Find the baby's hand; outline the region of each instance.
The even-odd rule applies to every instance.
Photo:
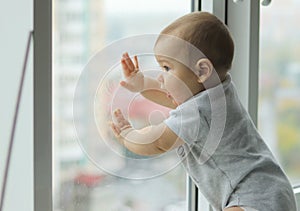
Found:
[[[124,117],[120,109],[117,109],[113,112],[113,116],[114,122],[110,123],[110,126],[113,132],[116,137],[121,143],[123,142],[122,140],[129,130],[132,130],[132,126],[131,125]]]
[[[139,68],[137,56],[134,56],[134,64],[132,61],[128,54],[129,53],[124,53],[122,57],[121,62],[123,70],[123,74],[124,74],[126,80],[120,82],[120,85],[132,92],[139,92],[143,91],[144,87],[144,76],[139,70]]]

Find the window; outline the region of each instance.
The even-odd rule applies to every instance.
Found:
[[[300,157],[300,100],[300,63],[299,59],[300,47],[300,33],[297,21],[299,16],[300,2],[295,0],[288,1],[274,1],[267,7],[261,7],[260,26],[260,53],[259,82],[259,93],[258,126],[260,131],[287,174],[293,184],[300,183],[300,167],[299,163]],[[300,204],[299,197],[298,198],[298,204]]]
[[[53,127],[54,131],[53,140],[54,149],[53,158],[53,175],[54,179],[53,206],[54,210],[76,211],[85,210],[164,210],[185,210],[186,182],[186,174],[180,164],[169,172],[148,180],[128,180],[121,177],[111,176],[107,171],[97,168],[80,147],[77,141],[78,138],[73,123],[72,115],[73,109],[73,97],[76,85],[85,65],[94,54],[109,44],[125,37],[150,33],[158,33],[169,23],[178,17],[190,12],[190,2],[175,0],[143,2],[136,0],[123,1],[119,0],[90,1],[78,0],[74,1],[64,0],[56,0],[54,4],[53,33],[53,58],[54,62],[53,85],[54,94],[53,99]],[[140,126],[147,123],[145,116],[152,114],[152,121],[156,121],[162,113],[166,115],[169,111],[148,102],[141,97],[137,97],[131,105],[131,119],[135,125]],[[114,162],[110,159],[110,152],[98,146],[91,145],[90,148],[95,150],[115,171],[130,171],[132,167],[137,167],[134,162],[124,164],[125,160]],[[107,122],[107,107],[112,99],[107,95],[105,100],[100,101],[98,113],[100,117],[100,127]],[[89,129],[90,122],[88,118],[82,118],[82,127],[87,138],[94,138]],[[152,66],[154,61],[154,57],[144,56],[140,58],[141,67]],[[123,149],[123,154],[134,159],[145,159]],[[117,81],[113,73],[104,80],[110,85],[110,80]],[[82,104],[80,111],[83,116],[88,109]],[[156,168],[157,162],[149,162],[147,167]],[[141,106],[148,113],[146,114],[140,111]],[[126,100],[128,93],[121,96]],[[105,75],[105,70],[100,70],[101,74]],[[105,137],[112,140],[111,136]],[[141,169],[146,166],[140,166]]]
[[[54,151],[53,162],[54,170],[54,210],[79,210],[83,208],[87,210],[99,204],[106,206],[114,205],[130,209],[142,201],[122,200],[119,205],[115,196],[121,196],[120,189],[129,184],[104,174],[99,175],[99,170],[92,165],[75,143],[76,137],[69,118],[73,99],[69,99],[76,82],[84,65],[92,54],[107,44],[123,37],[144,33],[157,33],[163,26],[153,27],[147,27],[147,30],[142,30],[142,26],[134,27],[135,31],[128,29],[136,22],[128,21],[129,17],[127,13],[136,14],[136,19],[146,18],[142,11],[150,12],[153,5],[159,6],[154,10],[163,16],[156,22],[165,25],[176,17],[189,11],[189,6],[187,2],[183,3],[171,1],[166,3],[158,2],[153,2],[144,9],[132,11],[126,8],[122,1],[114,2],[103,1],[100,5],[93,1],[74,0],[57,0],[53,3],[54,9],[53,29],[54,33],[54,79],[53,83],[54,95],[54,135],[53,139]],[[277,33],[269,33],[269,24],[274,31],[278,28],[288,27],[289,23],[297,18],[286,20],[293,13],[293,17],[297,17],[295,10],[300,6],[296,1],[288,1],[284,3],[272,2],[270,7],[262,8],[261,12],[260,83],[259,110],[259,128],[266,140],[275,140],[268,143],[281,162],[293,182],[299,182],[298,168],[293,160],[299,160],[291,147],[292,142],[297,150],[295,139],[298,135],[290,130],[295,126],[297,114],[297,101],[290,100],[297,92],[298,83],[296,79],[298,67],[296,58],[293,56],[298,54],[297,43],[297,30],[291,31],[289,37],[284,29]],[[238,60],[234,66],[238,68],[245,67],[245,72],[241,71],[241,76],[237,72],[233,74],[243,98],[243,103],[247,105],[249,81],[249,62],[249,42],[253,37],[249,37],[248,18],[254,16],[251,8],[256,1],[240,1],[237,5],[232,1],[225,1],[228,25],[236,38],[238,50]],[[44,156],[51,146],[44,134],[49,131],[49,124],[47,124],[49,107],[41,100],[47,100],[47,93],[52,93],[47,83],[45,90],[36,89],[35,97],[38,96],[39,101],[35,104],[36,108],[47,107],[46,112],[37,111],[38,123],[42,122],[41,130],[34,130],[39,136],[34,144],[39,146],[35,153],[35,177],[35,198],[48,198],[45,190],[49,190],[49,176],[49,155]],[[43,10],[36,10],[35,21],[39,27],[34,31],[43,38],[35,37],[41,42],[34,45],[39,48],[38,53],[51,52],[51,48],[42,49],[41,41],[46,44],[47,38],[51,31],[46,33],[40,33],[44,25],[48,26],[49,20],[42,18],[51,16],[47,13],[43,14],[38,12],[50,12],[43,6]],[[36,68],[38,78],[45,84],[50,78],[47,71],[41,72],[42,68]],[[282,127],[282,121],[290,125],[293,122],[294,126],[283,131],[280,136],[275,132],[277,127]],[[135,197],[140,195],[137,191],[142,184],[138,182],[132,185],[131,193],[136,191]],[[181,184],[180,193],[176,193],[176,201],[183,199],[184,191],[184,184]],[[161,185],[157,180],[149,180],[147,185],[148,193],[150,188],[155,187],[154,183]],[[34,200],[38,208],[47,205],[44,200]],[[283,53],[278,61],[273,55],[279,55],[280,51],[275,51],[274,43]],[[170,177],[178,180],[183,171],[179,170]],[[165,210],[181,207],[179,204],[175,205],[171,203],[171,205],[166,204]],[[283,46],[278,46],[279,42],[273,39],[284,40],[289,45]],[[125,25],[116,25],[112,28],[108,23],[118,24],[118,17]],[[278,69],[278,65],[287,69],[287,74],[283,74]],[[131,1],[126,5],[133,5],[135,9],[141,3]],[[285,14],[278,19],[274,9],[277,4],[278,15]],[[276,86],[268,78],[276,76]],[[270,99],[273,104],[271,111],[267,110]],[[46,61],[41,60],[40,67],[42,62],[49,66],[48,57]],[[38,87],[44,87],[37,79]],[[46,121],[40,121],[46,114]],[[277,119],[267,119],[268,115]],[[291,135],[292,139],[282,139]],[[41,177],[41,169],[46,171],[42,171],[45,177]],[[268,19],[267,12],[273,17]],[[277,24],[284,20],[286,24]],[[273,111],[277,115],[269,115]],[[105,185],[102,189],[97,185]],[[287,158],[287,152],[292,152]],[[173,9],[179,11],[171,13]],[[60,17],[67,13],[67,17]],[[176,6],[169,8],[170,4]],[[266,65],[272,65],[268,69]],[[154,18],[153,14],[149,17]],[[45,193],[45,197],[41,196]]]

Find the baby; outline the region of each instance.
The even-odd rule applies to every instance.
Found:
[[[160,34],[154,47],[155,56],[163,71],[159,76],[157,80],[143,75],[139,68],[137,56],[133,56],[133,62],[127,53],[123,54],[121,62],[125,79],[119,84],[132,92],[139,92],[146,98],[159,104],[173,109],[168,118],[158,125],[153,125],[140,129],[134,129],[124,117],[119,109],[114,111],[114,123],[111,123],[111,127],[118,141],[132,152],[142,155],[152,155],[159,154],[176,149],[188,174],[215,210],[236,211],[249,210],[270,211],[296,211],[296,204],[292,188],[285,174],[260,136],[249,115],[240,102],[234,85],[228,72],[231,67],[234,51],[234,44],[227,27],[215,16],[206,12],[194,12],[179,18],[164,29]]]

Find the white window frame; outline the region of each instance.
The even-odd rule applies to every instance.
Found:
[[[52,1],[48,0],[40,1],[34,0],[34,211],[53,211],[52,186],[52,83]],[[192,0],[192,11],[201,10],[201,4],[205,1],[212,1],[213,7],[213,13],[227,24],[234,38],[235,44],[235,56],[233,62],[232,69],[238,71],[232,71],[231,74],[237,88],[240,97],[243,104],[250,114],[255,124],[257,124],[258,89],[259,35],[259,13],[260,1],[252,0],[246,0],[235,3],[231,0]],[[199,193],[196,187],[187,176],[187,211],[195,211],[200,210],[200,205],[207,203]],[[294,191],[300,192],[299,187]],[[212,209],[207,206],[207,211]]]

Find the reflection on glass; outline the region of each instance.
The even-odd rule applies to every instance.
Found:
[[[261,7],[260,45],[260,66],[259,115],[258,113],[259,120],[258,125],[261,132],[267,141],[270,147],[293,183],[300,182],[300,166],[299,162],[300,158],[300,98],[300,62],[299,58],[300,52],[300,33],[298,21],[300,17],[299,11],[300,9],[300,2],[295,0],[287,1],[274,1],[267,7]]]
[[[147,33],[159,33],[162,28],[178,17],[190,11],[190,2],[177,0],[153,1],[143,1],[133,0],[125,1],[117,0],[113,1],[107,0],[99,1],[93,0],[89,1],[81,0],[54,0],[54,18],[53,22],[54,40],[54,61],[53,100],[54,115],[53,124],[54,132],[53,139],[54,153],[53,170],[54,174],[53,185],[54,210],[73,211],[112,210],[131,211],[185,210],[185,173],[180,164],[171,171],[153,179],[143,180],[128,180],[110,175],[96,167],[87,157],[78,145],[78,139],[73,122],[73,98],[76,84],[85,65],[91,56],[112,42],[125,37]],[[146,124],[145,116],[156,110],[160,110],[161,114],[153,115],[153,121],[158,121],[162,114],[168,114],[168,110],[157,106],[138,97],[133,104],[129,114],[136,127]],[[89,130],[90,121],[86,118],[82,122],[87,137],[93,138]],[[99,118],[105,120],[105,107],[111,99],[107,98],[107,104],[98,110]],[[113,166],[121,171],[124,170],[124,165],[107,160]],[[99,156],[106,157],[105,153],[94,146],[89,146],[95,150],[99,150]],[[88,108],[83,105],[80,111],[83,117]],[[136,160],[144,158],[131,154]],[[90,84],[87,80],[87,90]],[[86,97],[82,95],[83,103]],[[147,60],[143,63],[147,66]]]

